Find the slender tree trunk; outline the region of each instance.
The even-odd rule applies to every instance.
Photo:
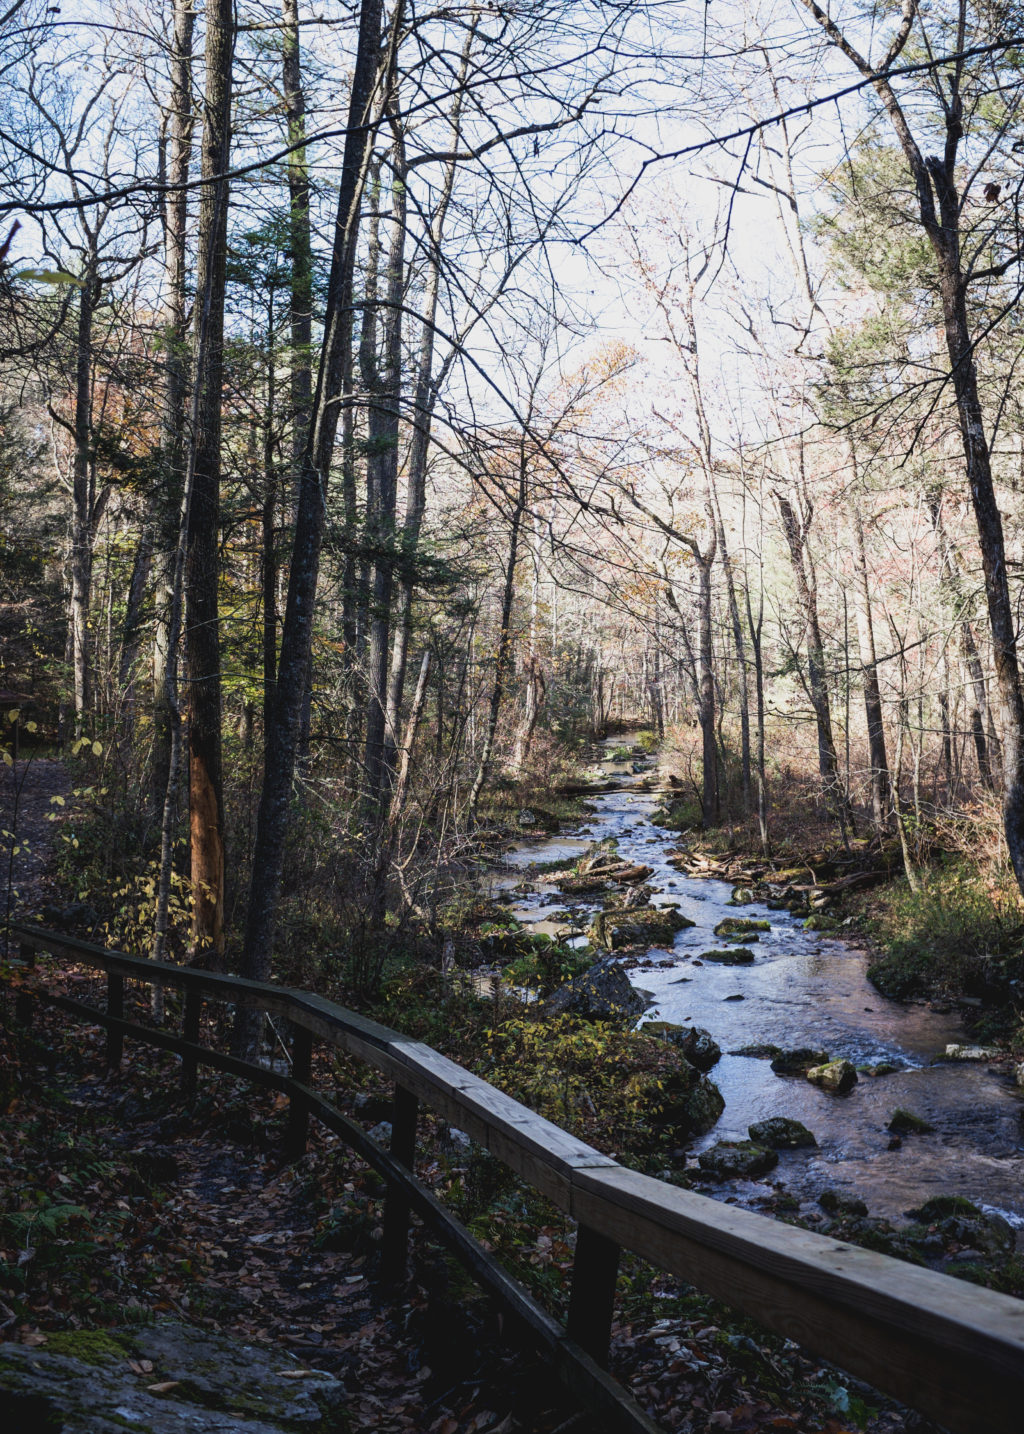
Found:
[[[99,285],[95,255],[90,252],[81,278],[76,339],[76,366],[74,432],[72,539],[71,552],[71,599],[70,606],[74,692],[75,735],[81,736],[84,719],[91,705],[91,662],[89,633],[94,537],[92,442],[92,332],[94,315],[99,296]]]
[[[849,506],[854,543],[854,554],[858,590],[857,619],[871,770],[872,815],[876,830],[881,832],[888,827],[889,802],[889,777],[882,707],[878,677],[871,599],[862,521],[855,500]]]
[[[136,546],[123,623],[118,675],[118,684],[124,696],[129,736],[134,739],[135,695],[136,672],[143,625],[143,605],[152,565],[153,535],[151,526],[146,524]]]
[[[305,101],[302,78],[298,0],[282,0],[282,66],[288,143],[291,148],[287,160],[289,195],[289,242],[291,258],[290,321],[291,474],[294,498],[297,503],[304,454],[312,420],[312,331],[313,277],[308,160],[304,143],[306,136]],[[298,754],[303,761],[308,754],[311,725],[312,663],[310,659],[304,686]]]
[[[392,152],[392,230],[386,281],[386,309],[381,327],[383,335],[383,362],[379,379],[370,395],[367,473],[368,511],[367,518],[368,540],[375,553],[373,575],[368,654],[368,692],[364,763],[368,811],[378,821],[383,814],[382,800],[392,776],[385,767],[388,694],[388,669],[395,563],[395,528],[402,365],[402,306],[405,282],[406,198],[406,174],[403,136],[398,129]]]
[[[185,569],[186,619],[186,667],[189,695],[189,759],[190,837],[194,956],[221,965],[224,947],[223,917],[225,862],[221,728],[222,716],[218,592],[223,347],[228,203],[228,180],[222,177],[229,167],[234,28],[234,0],[210,0],[206,12],[206,81],[202,143],[202,187],[199,213],[197,263],[196,353],[192,479],[187,515]]]
[[[152,672],[154,736],[152,778],[153,811],[162,813],[171,774],[173,730],[179,718],[176,680],[171,672],[177,661],[171,650],[175,572],[185,479],[184,423],[187,389],[185,257],[187,216],[187,185],[190,167],[193,126],[191,81],[194,16],[193,0],[173,0],[166,174],[170,188],[163,205],[164,244],[163,389],[161,397],[160,484],[156,499],[156,534],[153,559],[154,621]]]
[[[699,683],[700,695],[699,714],[702,737],[702,827],[708,831],[718,825],[720,808],[716,730],[711,578],[716,548],[713,544],[711,549],[699,566],[699,596],[698,611],[699,633]]]
[[[752,792],[748,679],[745,644],[734,575],[726,544],[726,534],[717,492],[712,479],[710,487],[717,532],[718,551],[725,578],[730,619],[737,659],[738,681],[740,705],[741,765],[741,787],[742,809],[746,817],[752,809]]]
[[[776,497],[782,521],[803,616],[807,651],[809,693],[816,720],[818,743],[819,770],[826,796],[836,813],[845,837],[848,816],[848,799],[842,785],[833,734],[823,644],[819,623],[815,585],[807,570],[806,537],[805,530],[788,498],[776,490]]]
[[[940,574],[940,588],[959,630],[960,643],[974,698],[969,715],[969,720],[980,778],[987,790],[994,791],[996,787],[986,731],[990,723],[985,677],[974,631],[966,609],[966,600],[960,579],[960,556],[956,545],[946,530],[942,515],[942,491],[934,488],[928,496],[928,504],[939,552]]]
[[[514,653],[512,618],[521,523],[527,500],[527,468],[524,448],[521,443],[518,493],[511,520],[508,554],[505,569],[499,637],[496,655],[494,684],[492,690],[484,738],[466,809],[466,819],[469,824],[474,822],[481,793],[489,772],[500,712]]]
[[[243,965],[244,975],[264,980],[270,973],[271,951],[306,675],[310,658],[314,604],[317,590],[328,478],[338,423],[342,380],[351,351],[352,280],[366,162],[373,131],[372,115],[382,18],[382,0],[363,0],[360,10],[359,36],[352,80],[331,267],[324,321],[325,332],[313,408],[314,419],[304,454],[283,633],[278,666],[278,694],[266,742],[265,770],[259,810],[247,915]],[[394,15],[391,33],[401,31],[401,15]],[[241,1037],[247,1037],[244,1021],[239,1023]]]
[[[395,766],[394,743],[399,724],[412,622],[415,561],[426,504],[426,480],[432,417],[437,388],[434,378],[435,327],[441,275],[441,251],[447,215],[458,164],[454,158],[446,166],[430,230],[430,251],[421,310],[422,324],[413,401],[413,431],[409,450],[406,510],[401,538],[402,570],[398,585],[395,630],[389,676],[385,727],[384,772],[389,774]],[[458,85],[451,112],[451,147],[453,155],[458,151],[465,81],[478,18],[475,13],[464,44]]]

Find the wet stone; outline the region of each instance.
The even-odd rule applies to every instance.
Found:
[[[800,1047],[782,1050],[771,1060],[771,1069],[778,1076],[804,1076],[812,1069],[829,1062],[828,1052],[813,1048]]]
[[[901,1135],[920,1133],[931,1133],[936,1128],[927,1120],[902,1107],[897,1107],[887,1125],[887,1129],[894,1134]]]
[[[738,946],[733,948],[722,950],[712,950],[701,953],[700,959],[709,963],[736,966],[753,964],[756,954],[747,947]]]
[[[824,1063],[807,1071],[806,1076],[807,1080],[832,1094],[846,1094],[857,1084],[858,1078],[856,1069],[850,1061],[841,1059]]]
[[[778,1164],[777,1152],[751,1141],[742,1142],[722,1141],[698,1155],[698,1162],[705,1177],[717,1180],[742,1179],[753,1178],[766,1173]]]
[[[799,1121],[785,1117],[772,1117],[751,1125],[747,1131],[751,1140],[757,1144],[777,1150],[816,1147],[817,1141],[814,1135]]]

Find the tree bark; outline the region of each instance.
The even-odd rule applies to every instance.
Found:
[[[76,362],[73,473],[73,505],[71,559],[71,599],[70,606],[74,695],[75,736],[81,736],[84,719],[90,707],[92,690],[89,629],[94,541],[94,475],[92,459],[92,332],[95,309],[100,295],[95,252],[89,252],[81,279],[76,336]]]
[[[854,500],[849,505],[858,588],[857,621],[868,738],[873,822],[877,831],[887,830],[890,804],[889,776],[871,602],[863,528],[859,511]]]
[[[808,670],[808,688],[817,728],[819,771],[826,797],[834,809],[845,834],[848,811],[848,799],[842,785],[833,734],[823,645],[818,616],[816,592],[813,575],[808,572],[806,546],[806,524],[799,519],[789,499],[777,490],[775,494],[791,560],[791,564],[804,621]]]
[[[189,718],[190,853],[193,906],[193,957],[221,965],[224,947],[223,915],[225,862],[221,725],[222,719],[218,591],[219,565],[219,519],[224,312],[229,184],[225,176],[229,163],[234,31],[234,0],[210,0],[206,12],[204,124],[201,147],[203,185],[200,201],[197,250],[196,359],[192,469],[186,526],[185,579],[186,623],[185,633]]]
[[[156,498],[156,530],[153,558],[154,624],[152,659],[152,691],[154,734],[151,797],[153,812],[162,813],[171,772],[173,732],[179,718],[176,681],[173,671],[177,658],[171,651],[176,560],[185,480],[184,423],[187,388],[185,256],[187,216],[187,185],[190,168],[193,127],[192,102],[192,60],[194,17],[193,0],[173,0],[166,172],[169,189],[163,204],[165,294],[162,319],[163,372],[160,451],[160,483]]]

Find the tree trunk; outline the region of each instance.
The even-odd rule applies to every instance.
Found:
[[[95,254],[89,253],[81,280],[76,338],[76,374],[75,391],[71,568],[71,599],[70,606],[74,695],[75,735],[81,737],[84,718],[91,705],[91,670],[89,628],[94,538],[94,483],[92,459],[92,325],[99,294]]]
[[[263,980],[270,974],[271,951],[306,675],[310,657],[314,605],[318,581],[328,478],[338,423],[342,378],[351,354],[352,281],[366,159],[373,133],[371,106],[377,69],[382,13],[382,0],[363,0],[350,98],[331,267],[324,320],[324,338],[313,406],[314,419],[304,453],[284,624],[278,664],[278,692],[268,734],[247,914],[243,964],[244,975]],[[400,15],[393,17],[392,34],[401,30]]]
[[[402,562],[388,687],[384,747],[384,772],[389,774],[395,767],[394,749],[404,691],[406,663],[411,633],[414,586],[413,566],[418,547],[426,501],[426,479],[433,411],[437,390],[434,374],[435,328],[441,273],[441,248],[457,167],[455,157],[446,165],[430,231],[430,250],[421,311],[422,324],[412,411],[413,430],[408,459],[408,480],[406,509],[401,540]],[[457,90],[452,104],[450,141],[453,154],[458,150],[464,89],[471,49],[479,17],[475,11],[464,45]]]
[[[290,327],[291,473],[294,498],[297,503],[304,453],[312,420],[312,369],[311,365],[313,278],[308,160],[304,143],[306,135],[305,104],[302,77],[298,0],[282,0],[282,65],[288,146],[301,146],[290,150],[287,162],[289,194],[289,242],[291,258],[291,275],[289,317]],[[311,724],[312,660],[307,667],[300,724],[299,753],[303,761],[308,754]],[[265,714],[270,711],[265,701]]]
[[[474,821],[481,793],[489,771],[502,701],[504,696],[514,648],[512,625],[515,579],[521,524],[527,498],[527,468],[524,448],[521,443],[518,495],[512,514],[509,538],[509,547],[505,570],[499,636],[495,666],[495,674],[483,744],[466,808],[466,820],[470,825]]]
[[[389,248],[385,293],[386,306],[381,327],[383,338],[383,361],[369,396],[367,479],[367,540],[374,553],[368,656],[368,680],[364,765],[368,814],[377,822],[383,815],[383,797],[392,779],[385,765],[388,698],[388,669],[395,562],[395,529],[402,366],[402,305],[405,281],[406,199],[407,191],[403,136],[397,130],[392,155],[392,236]]]
[[[185,582],[186,620],[186,668],[189,696],[190,857],[193,904],[193,957],[221,965],[224,946],[223,916],[225,863],[221,726],[222,720],[218,597],[222,387],[228,181],[224,176],[229,166],[234,29],[234,0],[210,0],[206,12],[206,77],[202,147],[203,186],[200,199],[197,254],[196,351],[192,477],[186,525]]]
[[[173,0],[172,37],[166,175],[170,187],[163,204],[165,297],[162,321],[163,374],[160,451],[160,482],[156,496],[156,532],[153,560],[154,624],[152,671],[154,738],[151,792],[153,811],[162,813],[171,773],[173,730],[179,718],[175,675],[176,655],[171,650],[176,560],[185,481],[184,420],[187,389],[185,257],[188,189],[193,127],[191,82],[194,15],[192,0]]]
[[[890,803],[888,766],[879,682],[870,593],[862,520],[855,500],[849,504],[858,590],[857,620],[871,771],[872,816],[876,830],[881,832],[887,829]]]
[[[712,567],[715,556],[715,545],[699,565],[699,689],[700,693],[699,716],[702,738],[702,827],[709,831],[719,823],[720,803],[716,733],[712,614]]]
[[[806,532],[788,498],[776,490],[776,497],[782,521],[803,616],[807,651],[809,693],[816,720],[818,744],[819,770],[826,798],[833,807],[845,836],[848,813],[848,798],[842,786],[832,728],[823,644],[820,630],[814,581],[807,571]]]

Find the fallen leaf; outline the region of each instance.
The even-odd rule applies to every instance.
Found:
[[[159,1394],[166,1393],[180,1385],[182,1381],[174,1380],[155,1383],[147,1387],[148,1392]]]

